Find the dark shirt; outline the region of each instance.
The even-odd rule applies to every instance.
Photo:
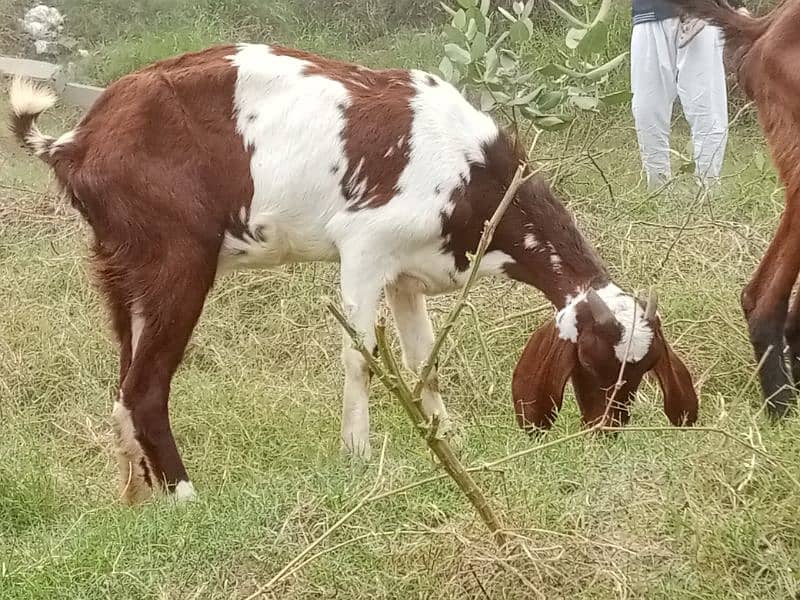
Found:
[[[632,0],[632,9],[633,23],[636,24],[653,21],[657,21],[679,16],[676,8],[670,3],[665,0]]]
[[[676,8],[670,3],[665,0],[632,0],[632,9],[633,23],[636,24],[653,21],[658,21],[679,16]],[[729,4],[735,8],[740,8],[743,4],[742,0],[729,0]]]

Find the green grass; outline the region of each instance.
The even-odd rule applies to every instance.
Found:
[[[636,143],[627,108],[576,129],[568,145],[562,133],[545,137],[538,157],[579,155],[586,137],[603,175],[585,159],[560,160],[562,193],[621,284],[631,289],[657,284],[668,336],[701,386],[701,424],[723,430],[764,450],[772,462],[723,436],[705,432],[629,432],[614,438],[579,438],[527,456],[477,477],[506,523],[528,537],[528,553],[501,560],[467,502],[447,480],[367,504],[320,547],[322,555],[273,590],[273,598],[616,598],[793,599],[800,594],[800,491],[776,462],[800,479],[799,419],[771,426],[759,411],[752,356],[737,296],[768,243],[784,201],[771,170],[758,171],[754,158],[764,145],[759,130],[739,125],[732,131],[721,195],[699,202],[685,178],[661,195],[649,197],[640,184]],[[177,508],[162,499],[133,509],[118,505],[108,417],[115,392],[116,356],[102,307],[87,275],[85,229],[71,213],[56,212],[47,171],[4,137],[0,144],[0,598],[245,598],[355,505],[373,484],[379,460],[353,465],[337,452],[341,375],[339,331],[319,300],[337,294],[337,274],[331,265],[305,265],[227,276],[212,294],[172,390],[172,424],[201,501]],[[476,465],[535,445],[514,424],[509,388],[511,373],[527,337],[548,315],[518,313],[542,304],[542,294],[517,284],[485,280],[471,297],[476,313],[463,316],[444,351],[440,379],[447,404],[459,416],[462,460]],[[229,37],[230,15],[208,3],[185,20],[154,17],[154,26],[119,24],[118,32],[96,41],[98,53],[85,67],[103,82],[155,57]],[[429,66],[436,63],[437,41],[410,29],[351,43],[339,33],[288,22],[294,44],[376,65]],[[372,386],[373,446],[388,438],[382,492],[439,473],[398,405],[375,381]],[[634,408],[633,425],[666,425],[657,388],[647,383]],[[539,441],[559,440],[579,429],[577,410],[569,397],[555,428]],[[76,112],[61,108],[42,120],[44,131],[64,131],[76,120]],[[86,36],[110,30],[111,17],[98,12],[95,33],[85,17]],[[440,322],[453,297],[432,300],[433,319]],[[674,148],[686,145],[686,127],[678,123]]]

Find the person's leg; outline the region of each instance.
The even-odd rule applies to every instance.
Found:
[[[659,186],[671,176],[669,145],[671,112],[676,93],[676,39],[678,22],[678,18],[661,21],[634,24],[631,42],[631,69],[632,109],[643,166],[650,189]]]
[[[720,175],[727,142],[728,127],[727,91],[723,58],[723,41],[719,28],[708,25],[686,46],[678,50],[678,92],[683,110],[692,132],[693,147],[697,177],[705,183],[715,183]]]

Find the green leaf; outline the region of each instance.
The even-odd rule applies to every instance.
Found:
[[[619,55],[613,59],[585,74],[586,78],[592,81],[597,81],[621,65],[627,56],[627,52]]]
[[[510,31],[510,36],[513,42],[522,43],[528,40],[530,36],[530,32],[523,22],[517,21],[511,26]]]
[[[524,3],[518,0],[515,0],[512,4],[512,6],[514,13],[518,16],[522,14],[524,9]]]
[[[589,56],[592,54],[600,53],[605,47],[607,42],[608,27],[606,23],[601,21],[593,26],[581,39],[577,47],[577,52],[583,56]]]
[[[473,8],[467,11],[467,17],[474,20],[477,26],[477,30],[485,34],[487,33],[487,23],[486,18],[477,8]]]
[[[520,18],[520,22],[521,22],[525,25],[528,30],[529,34],[529,36],[532,36],[534,29],[532,20],[529,17],[523,16]]]
[[[493,76],[497,69],[499,62],[497,53],[492,47],[485,52],[485,71],[484,78],[487,79]]]
[[[599,104],[599,100],[596,98],[588,96],[574,96],[569,99],[573,105],[582,110],[592,110],[596,109]]]
[[[520,112],[527,118],[533,120],[539,117],[544,115],[537,110],[529,106],[524,107],[520,107]]]
[[[475,6],[475,4],[474,0],[457,0],[457,2],[462,8],[467,9],[471,8]]]
[[[547,116],[535,119],[535,123],[539,128],[550,131],[554,131],[562,129],[568,125],[568,121],[566,121],[560,117],[552,116]]]
[[[487,53],[487,47],[486,38],[483,33],[477,32],[472,42],[470,49],[470,53],[473,61],[479,60],[484,57]]]
[[[484,16],[488,16],[489,11],[490,7],[490,0],[482,0],[481,3],[480,7],[480,11]]]
[[[581,29],[571,28],[566,35],[565,44],[569,49],[574,50],[578,47],[583,37],[587,34],[587,30]]]
[[[537,71],[530,71],[513,79],[513,83],[517,85],[522,85],[527,84],[531,80],[537,75]]]
[[[500,64],[502,68],[507,69],[512,69],[516,68],[518,62],[516,58],[505,51],[501,51],[499,58]]]
[[[516,18],[510,14],[507,10],[500,6],[497,6],[497,11],[501,13],[504,17],[513,23],[517,22],[516,21]]]
[[[525,17],[530,17],[531,14],[534,7],[534,4],[535,0],[528,0],[528,1],[525,5],[522,15]]]
[[[480,101],[480,105],[481,111],[486,112],[490,112],[496,105],[496,101],[492,93],[492,92],[485,90],[481,93]]]
[[[470,53],[458,45],[456,44],[450,43],[445,45],[444,50],[446,55],[453,63],[460,64],[469,64],[471,61]]]
[[[518,96],[509,102],[510,105],[515,106],[520,106],[529,104],[542,90],[544,86],[539,86],[539,87],[527,93]]]
[[[542,111],[546,111],[551,110],[563,102],[566,96],[565,92],[558,90],[560,91],[552,91],[541,94],[537,99],[537,107]]]
[[[443,30],[445,35],[448,40],[454,43],[461,44],[465,44],[467,41],[463,31],[461,31],[450,25],[445,25]]]
[[[453,66],[450,60],[446,56],[441,59],[438,69],[446,81],[452,81],[453,71]]]
[[[563,71],[554,64],[550,63],[538,69],[538,72],[546,76],[554,77],[558,76],[563,75]]]
[[[470,19],[467,27],[466,34],[466,38],[471,41],[475,35],[477,31],[477,24],[474,19]]]
[[[626,90],[622,90],[601,97],[600,99],[604,105],[609,106],[617,105],[626,103],[630,101],[632,97],[632,93]]]
[[[492,46],[492,48],[497,49],[505,40],[509,35],[510,34],[506,31],[501,34]]]
[[[453,26],[461,30],[464,30],[466,26],[466,14],[463,10],[459,10],[455,15],[453,19]]]
[[[589,24],[583,22],[575,17],[569,12],[564,9],[557,3],[553,0],[547,0],[551,7],[575,27],[585,29],[589,27]]]
[[[493,91],[493,95],[496,102],[501,104],[505,104],[509,102],[511,98],[508,94],[502,91]]]

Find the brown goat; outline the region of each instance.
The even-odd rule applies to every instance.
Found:
[[[762,389],[770,414],[777,418],[785,415],[796,402],[793,386],[800,384],[800,304],[792,287],[799,286],[800,260],[800,0],[787,0],[764,17],[756,18],[736,11],[723,0],[669,0],[682,10],[721,27],[737,68],[737,75],[742,88],[756,105],[759,119],[774,161],[785,188],[785,209],[773,239],[751,279],[742,292],[741,303],[748,324],[750,339],[760,365],[759,376]]]
[[[342,299],[348,318],[369,349],[375,346],[374,320],[384,291],[395,321],[406,366],[418,371],[435,343],[424,297],[462,287],[486,220],[494,213],[522,158],[509,138],[491,118],[472,107],[453,86],[433,75],[413,70],[374,70],[283,47],[244,44],[211,48],[154,63],[111,84],[73,130],[56,138],[41,133],[35,118],[55,101],[50,93],[19,80],[11,88],[12,127],[21,143],[47,163],[94,233],[94,263],[120,345],[119,395],[113,411],[124,499],[140,501],[161,485],[186,500],[195,494],[171,431],[168,412],[169,386],[218,272],[245,267],[265,267],[304,261],[339,261]],[[542,178],[526,181],[503,217],[480,267],[480,274],[509,277],[540,289],[559,311],[558,334],[543,338],[529,351],[543,363],[561,353],[551,372],[567,375],[580,363],[583,386],[592,394],[617,374],[623,361],[635,372],[669,373],[662,382],[674,422],[694,422],[698,409],[690,375],[663,338],[655,303],[647,307],[612,283],[604,263]],[[345,337],[341,439],[345,450],[364,457],[370,453],[367,363]],[[440,417],[442,432],[449,423],[434,370],[423,386],[421,398],[424,414]],[[515,399],[524,405],[519,420],[525,428],[539,423],[526,417],[531,406],[552,406],[534,377]]]

